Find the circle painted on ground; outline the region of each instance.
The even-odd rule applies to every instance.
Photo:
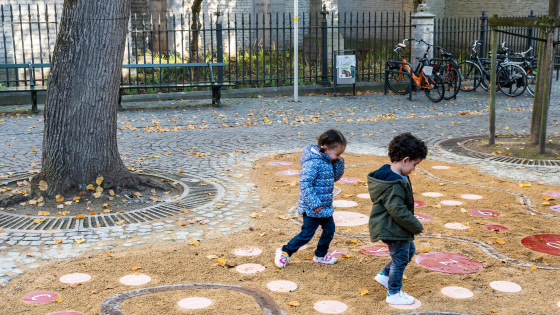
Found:
[[[464,230],[469,228],[469,226],[468,225],[464,225],[461,223],[454,222],[452,223],[446,223],[445,226],[446,228],[460,230]]]
[[[298,170],[286,170],[282,171],[279,171],[278,174],[282,175],[286,175],[290,176],[299,175],[300,173],[300,171]]]
[[[417,208],[418,208],[426,206],[426,203],[422,201],[416,200],[414,202],[414,207]]]
[[[342,178],[341,178],[336,182],[341,183],[356,183],[360,181],[359,179],[355,178],[348,178],[344,177]]]
[[[508,231],[509,229],[509,228],[503,225],[491,224],[487,225],[485,225],[484,228],[486,228],[488,230],[498,230],[502,232]]]
[[[62,312],[59,312],[47,314],[50,315],[84,315],[84,314],[76,312],[70,311],[66,311]]]
[[[276,280],[278,281],[273,281],[267,284],[267,288],[272,291],[277,292],[291,292],[295,291],[298,287],[296,283],[290,281],[282,280]]]
[[[369,193],[363,193],[365,194],[361,194],[357,195],[358,198],[365,199],[371,199],[371,197]]]
[[[433,169],[443,170],[450,169],[450,167],[446,166],[432,166]]]
[[[73,273],[75,274],[69,274],[61,277],[60,280],[63,283],[71,284],[76,283],[83,283],[87,281],[91,280],[91,276],[87,274],[77,273]]]
[[[328,254],[335,258],[340,258],[344,255],[346,255],[348,254],[347,251],[340,249],[334,249],[332,248],[328,250]]]
[[[236,270],[241,273],[246,274],[253,274],[257,273],[262,272],[265,270],[265,266],[259,264],[247,263],[249,264],[244,264],[236,267]]]
[[[534,235],[526,237],[521,240],[522,245],[531,250],[556,256],[560,256],[560,235],[554,234],[542,234],[538,235]]]
[[[473,209],[467,212],[469,213],[469,214],[474,216],[481,217],[488,217],[499,216],[501,213],[497,211],[488,209]]]
[[[369,217],[363,214],[358,213],[354,212],[340,211],[335,211],[333,214],[333,218],[336,226],[358,226],[370,223],[369,222]]]
[[[365,255],[369,255],[379,257],[383,257],[390,256],[388,246],[384,245],[372,245],[370,246],[364,247],[361,251],[361,253]]]
[[[560,307],[560,302],[558,302],[558,307]]]
[[[560,205],[554,205],[556,206],[551,206],[550,208],[551,210],[560,212]]]
[[[483,199],[483,196],[472,194],[465,194],[460,196],[462,197],[460,198],[471,200],[478,200]]]
[[[560,198],[560,191],[550,191],[545,194],[548,196],[554,198]]]
[[[327,314],[336,314],[344,312],[348,309],[347,305],[341,302],[332,300],[324,300],[326,301],[321,301],[314,304],[314,309],[322,313]]]
[[[410,309],[415,309],[419,308],[422,305],[421,302],[417,299],[416,298],[413,304],[405,305],[397,305],[389,304],[389,306],[390,306],[397,309],[405,309],[403,310]]]
[[[272,161],[274,162],[269,162],[269,165],[276,166],[288,166],[293,164],[292,162],[284,161]]]
[[[353,207],[357,206],[357,203],[353,201],[345,200],[334,200],[333,202],[333,206],[336,207]]]
[[[308,245],[304,245],[297,250],[299,251],[304,250],[308,248]]]
[[[193,297],[189,298],[186,298],[178,302],[178,305],[183,308],[188,309],[198,309],[205,308],[211,305],[212,301],[208,299],[200,297]]]
[[[512,282],[504,281],[494,281],[490,283],[490,286],[494,289],[498,291],[512,293],[519,292],[523,289],[517,284]]]
[[[137,286],[138,285],[143,285],[148,283],[151,281],[151,277],[148,276],[143,274],[139,274],[141,275],[128,275],[121,278],[120,277],[120,282],[127,285]]]
[[[443,195],[443,194],[435,192],[426,192],[422,194],[424,196],[429,197],[433,197],[435,198],[444,196]]]
[[[422,223],[424,223],[429,222],[433,220],[433,217],[432,217],[428,215],[419,213],[415,213],[414,216]]]
[[[22,298],[24,302],[35,304],[41,304],[50,302],[55,300],[58,298],[58,294],[53,292],[45,291],[41,291],[37,292],[31,293]]]
[[[457,206],[462,205],[462,202],[453,200],[444,200],[440,202],[442,203],[441,204],[449,206]]]
[[[417,264],[427,269],[438,272],[453,274],[468,274],[478,272],[483,269],[483,264],[472,258],[458,254],[443,252],[431,252],[429,253],[424,253],[416,256],[415,260]]]
[[[449,297],[457,299],[461,299],[470,298],[474,296],[474,293],[468,289],[461,287],[453,286],[449,286],[451,287],[446,287],[441,290],[442,294],[443,294]]]
[[[234,253],[239,256],[254,256],[258,255],[262,253],[262,250],[258,248],[254,247],[247,247],[243,248],[236,249]]]

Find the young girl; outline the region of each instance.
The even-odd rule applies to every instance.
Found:
[[[333,265],[338,260],[328,254],[329,245],[334,236],[335,228],[333,217],[333,196],[334,182],[339,180],[344,174],[344,159],[340,156],[346,149],[347,141],[340,131],[332,129],[321,134],[317,140],[318,145],[309,145],[303,150],[300,161],[301,166],[299,199],[298,204],[298,213],[303,216],[303,224],[301,232],[286,245],[276,250],[275,255],[275,263],[278,268],[284,268],[290,260],[290,256],[311,240],[320,225],[323,230],[313,259],[314,263]]]

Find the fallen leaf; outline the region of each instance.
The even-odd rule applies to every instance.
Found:
[[[57,243],[62,243],[62,239],[54,239],[54,242]]]
[[[137,265],[134,265],[130,267],[130,270],[134,270],[141,269],[141,267]]]
[[[223,258],[218,258],[220,259],[217,259],[216,263],[217,263],[222,266],[225,266],[225,264],[227,261],[227,260]]]
[[[430,252],[430,250],[426,248],[421,251],[422,253],[426,253]]]
[[[103,192],[103,188],[100,186],[98,186],[95,191],[98,192]]]
[[[49,216],[50,214],[50,212],[44,211],[39,211],[38,214],[38,216]]]
[[[359,288],[358,290],[360,294],[360,295],[365,296],[363,295],[368,295],[369,293],[369,291],[368,290],[363,288]]]
[[[198,246],[199,246],[199,241],[195,241],[197,240],[193,241],[190,243],[189,244],[189,245]]]
[[[181,226],[185,226],[188,225],[184,222],[181,222],[177,225]]]
[[[278,218],[283,220],[287,220],[295,218],[297,218],[297,216],[291,216],[281,215],[279,216],[278,217]]]
[[[134,195],[136,195],[138,197],[142,197],[142,194],[139,192],[135,192]]]
[[[255,212],[254,212],[250,214],[250,217],[253,218],[258,219],[260,218],[260,214],[259,214]]]
[[[76,288],[82,284],[80,283],[73,283],[69,286],[72,288]]]
[[[219,257],[215,255],[208,255],[210,256],[206,256],[206,258],[211,259],[218,259]]]
[[[74,219],[85,219],[85,215],[81,214],[76,216],[75,215]]]
[[[493,309],[489,310],[492,312],[490,313],[497,313],[500,311]]]
[[[56,195],[55,198],[56,198],[56,202],[60,202],[64,201],[64,197],[60,195]]]
[[[499,245],[503,245],[505,244],[505,240],[503,239],[497,239],[496,238],[495,243],[501,244]]]
[[[296,307],[300,305],[301,304],[297,301],[292,301],[288,303],[289,306]]]
[[[63,302],[62,301],[61,297],[58,297],[55,301],[59,303]]]
[[[124,224],[124,222],[126,221],[122,220],[115,223],[116,224],[120,226],[123,224]]]
[[[35,219],[32,221],[36,224],[38,224],[46,220],[42,219]]]
[[[286,184],[289,186],[296,186],[298,182],[299,181],[295,180],[293,182]]]
[[[75,239],[75,241],[77,244],[81,244],[85,242],[87,240],[83,239],[80,239],[82,240]]]
[[[182,211],[184,212],[182,213],[188,214],[190,211],[188,209],[186,209]]]
[[[101,197],[102,192],[98,192],[100,191],[97,192],[92,195],[97,199]]]
[[[114,254],[110,253],[111,252],[107,252],[104,254],[108,257],[114,257]]]
[[[46,191],[48,188],[48,183],[47,185],[46,181],[42,180],[40,181],[38,186],[39,190],[44,191]]]
[[[95,189],[93,185],[91,184],[90,183],[87,187],[88,190],[90,190],[94,191]]]
[[[259,236],[264,236],[268,234],[265,232],[261,233],[259,233]]]
[[[538,269],[537,268],[537,266],[536,265],[532,265],[530,268],[534,270]]]
[[[98,186],[102,184],[104,179],[104,177],[100,176],[102,177],[98,177],[96,180],[96,183]]]
[[[115,286],[108,285],[103,289],[106,290],[113,289],[117,287]]]
[[[67,201],[63,203],[66,205],[71,205],[72,203],[72,201]]]
[[[343,255],[340,257],[345,258],[351,258],[355,256],[351,255]]]

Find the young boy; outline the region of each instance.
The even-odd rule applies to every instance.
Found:
[[[369,222],[370,237],[372,242],[382,241],[388,245],[391,260],[374,279],[388,289],[386,302],[390,304],[413,304],[416,299],[401,291],[404,270],[415,254],[414,235],[423,232],[423,226],[414,215],[414,198],[411,184],[408,176],[427,155],[427,145],[410,133],[403,133],[391,140],[388,150],[391,164],[386,164],[376,171],[368,174],[368,188],[373,204]]]

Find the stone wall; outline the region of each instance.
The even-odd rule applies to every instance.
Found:
[[[485,11],[487,16],[491,16],[495,14],[502,16],[524,16],[529,15],[531,10],[534,10],[535,15],[542,15],[548,13],[548,8],[549,0],[474,0],[445,0],[445,17],[448,18],[471,17],[480,17],[482,11]]]

